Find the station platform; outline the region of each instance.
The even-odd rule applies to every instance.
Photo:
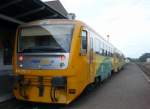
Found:
[[[12,90],[13,86],[13,81],[12,70],[0,70],[0,102],[3,102],[12,98],[13,98]]]

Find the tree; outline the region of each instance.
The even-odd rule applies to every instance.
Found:
[[[139,60],[142,62],[146,62],[147,58],[150,58],[150,53],[144,53],[143,55],[139,57]]]

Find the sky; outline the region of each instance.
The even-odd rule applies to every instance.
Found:
[[[126,57],[138,58],[140,56],[144,53],[146,52],[150,52],[150,0],[60,0],[63,5],[68,12],[71,13],[75,13],[76,15],[76,19],[84,22],[90,26],[99,33],[102,37],[107,38],[108,33],[110,36],[110,42],[116,47],[124,53]],[[48,0],[42,0],[45,1],[50,1]]]

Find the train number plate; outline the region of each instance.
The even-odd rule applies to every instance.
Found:
[[[42,59],[40,63],[40,64],[45,65],[50,64],[50,61],[47,59]]]

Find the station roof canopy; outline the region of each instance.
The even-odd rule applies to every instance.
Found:
[[[21,24],[27,22],[37,20],[50,18],[55,19],[67,19],[67,14],[68,14],[64,7],[62,5],[58,0],[46,2],[45,3],[40,0],[0,0],[0,25],[10,24],[15,25]]]

